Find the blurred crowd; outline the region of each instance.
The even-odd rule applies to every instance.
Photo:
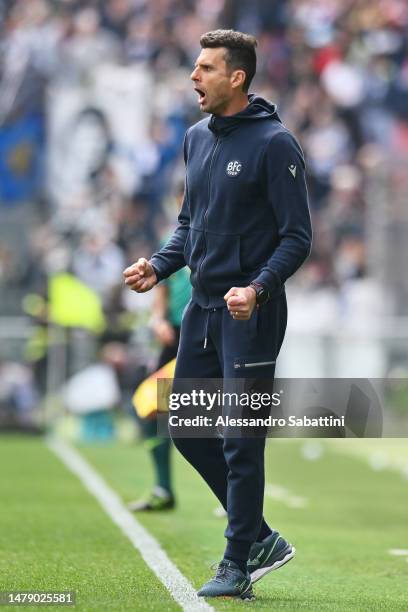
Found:
[[[106,305],[112,299],[124,265],[140,255],[148,255],[157,245],[169,214],[173,221],[175,209],[167,203],[179,195],[182,180],[181,147],[186,126],[200,118],[188,76],[198,52],[200,33],[218,27],[234,28],[253,33],[258,37],[258,74],[252,88],[276,103],[285,124],[298,135],[308,164],[308,180],[315,233],[314,251],[299,280],[309,289],[328,283],[336,285],[367,273],[367,176],[376,163],[406,156],[408,145],[408,4],[401,0],[292,0],[106,0],[102,1],[60,0],[2,1],[1,6],[1,73],[0,119],[4,128],[23,115],[38,113],[44,115],[45,160],[36,194],[40,207],[41,230],[32,232],[30,248],[36,262],[44,267],[69,264],[76,275],[101,295]],[[124,82],[132,74],[146,73],[146,80],[129,105],[142,108],[143,117],[129,117],[129,130],[143,119],[145,127],[126,139],[115,133],[115,119],[88,93],[107,83],[95,76],[102,65],[124,70]],[[74,91],[83,91],[83,99],[69,130],[53,129],[55,108]],[[1,279],[12,282],[10,249],[1,242]],[[31,274],[15,262],[14,276],[30,283]],[[116,114],[121,114],[121,96],[116,98]],[[62,166],[53,174],[53,161],[56,157]],[[122,97],[123,108],[130,103]]]
[[[150,306],[150,296],[137,297],[122,287],[122,268],[140,256],[149,257],[175,222],[183,188],[182,142],[186,128],[201,118],[189,75],[199,51],[200,34],[219,27],[248,31],[258,38],[258,73],[251,89],[276,103],[283,122],[297,135],[305,154],[315,237],[312,255],[294,281],[295,289],[311,299],[320,290],[328,290],[336,311],[346,308],[345,287],[376,276],[376,248],[381,246],[377,227],[388,210],[383,201],[389,194],[397,226],[407,190],[408,116],[408,3],[403,0],[164,0],[0,0],[0,173],[4,179],[0,191],[0,288],[18,287],[23,293],[43,296],[50,274],[68,272],[98,295],[104,315],[111,318]],[[362,298],[349,299],[349,308],[371,308],[374,294],[369,290]],[[20,230],[13,233],[17,217]]]

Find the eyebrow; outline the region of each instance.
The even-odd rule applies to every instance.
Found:
[[[194,65],[195,68],[199,66],[204,67],[214,67],[214,65],[208,62],[196,62]]]

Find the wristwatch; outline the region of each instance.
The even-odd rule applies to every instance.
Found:
[[[253,288],[255,290],[256,294],[256,304],[260,306],[266,303],[270,298],[269,290],[262,284],[260,283],[255,282],[251,282],[249,286]]]

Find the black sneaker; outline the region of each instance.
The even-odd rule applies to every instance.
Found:
[[[218,565],[215,576],[198,591],[198,596],[207,597],[234,597],[246,600],[254,599],[251,583],[251,579],[249,573],[244,574],[234,562],[224,559]]]
[[[142,511],[155,512],[169,510],[175,508],[175,499],[173,495],[165,490],[161,487],[157,487],[151,492],[150,496],[145,499],[138,500],[128,503],[127,508],[133,512],[138,512]]]
[[[274,531],[260,543],[254,543],[250,550],[249,559],[247,567],[251,577],[251,582],[255,583],[268,573],[281,567],[293,558],[296,552],[295,548],[280,535],[278,531]]]

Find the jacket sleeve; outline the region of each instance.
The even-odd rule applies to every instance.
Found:
[[[312,232],[305,178],[305,165],[301,148],[293,136],[288,132],[282,132],[270,140],[265,151],[264,164],[264,170],[267,183],[266,190],[268,204],[272,207],[276,222],[279,242],[274,251],[254,281],[266,285],[272,294],[281,289],[286,281],[302,264],[310,253],[312,240]]]
[[[163,247],[151,257],[150,262],[155,270],[158,281],[164,280],[172,274],[182,268],[186,265],[184,254],[184,249],[190,225],[190,209],[189,205],[187,179],[185,181],[184,197],[181,210],[178,216],[178,225],[173,234]],[[185,164],[187,164],[187,131],[184,141],[184,158]]]

